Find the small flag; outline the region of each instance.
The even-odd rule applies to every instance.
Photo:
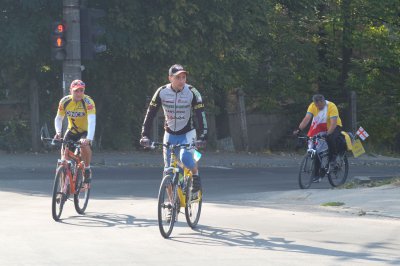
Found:
[[[357,131],[356,134],[364,141],[369,135],[361,126]]]

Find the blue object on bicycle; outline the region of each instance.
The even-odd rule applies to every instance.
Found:
[[[181,149],[180,156],[180,158],[182,162],[187,168],[192,169],[195,167],[195,162],[193,158],[193,154],[189,151],[185,149]]]
[[[194,152],[193,156],[195,161],[198,162],[201,158],[202,154],[196,150],[194,150]]]

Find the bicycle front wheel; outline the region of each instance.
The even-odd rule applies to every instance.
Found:
[[[65,167],[61,165],[57,168],[53,187],[52,204],[52,216],[55,221],[59,221],[60,218],[62,213],[63,207],[68,196],[67,197],[68,189],[66,185],[65,186],[66,175],[66,171]]]
[[[187,182],[186,189],[186,198],[185,215],[187,223],[191,228],[195,228],[197,225],[200,218],[201,211],[202,205],[202,199],[203,197],[202,188],[197,192],[196,193],[192,193],[192,185],[193,179],[189,178]]]
[[[174,185],[172,180],[172,176],[168,175],[163,178],[160,186],[158,198],[158,221],[159,229],[161,234],[164,238],[168,238],[172,232],[174,225],[176,217],[176,211],[178,206],[176,206],[177,200],[176,185]]]
[[[349,166],[348,159],[346,154],[345,154],[341,156],[338,156],[336,165],[329,174],[328,177],[329,183],[334,187],[336,187],[344,184],[347,178],[348,174]]]
[[[74,202],[75,210],[80,214],[84,214],[88,204],[90,193],[90,184],[84,183],[83,180],[84,180],[83,175],[83,169],[79,168],[77,170],[77,176],[75,185],[76,191],[74,195]]]
[[[315,174],[315,159],[313,158],[307,153],[304,157],[301,163],[298,178],[298,182],[301,189],[308,189],[311,185],[313,178]]]

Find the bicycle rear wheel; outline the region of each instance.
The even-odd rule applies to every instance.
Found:
[[[75,185],[76,191],[74,195],[74,202],[75,210],[80,214],[84,214],[88,204],[90,193],[90,184],[84,183],[83,180],[84,180],[83,175],[83,169],[79,168],[77,168],[77,174],[76,183]]]
[[[344,155],[339,155],[337,159],[337,164],[333,170],[329,172],[328,179],[330,184],[334,187],[336,187],[344,184],[347,178],[348,174],[349,167],[347,155],[343,154]]]
[[[57,168],[53,187],[52,204],[52,216],[55,221],[59,221],[60,218],[62,213],[63,207],[67,198],[68,188],[65,184],[66,175],[66,171],[65,167],[61,165]]]
[[[202,188],[197,192],[193,195],[192,191],[191,191],[193,179],[189,178],[187,182],[186,189],[186,199],[185,214],[186,220],[188,224],[191,228],[195,228],[197,225],[200,218],[201,211],[202,205],[202,199],[203,197]]]
[[[310,154],[307,153],[304,157],[301,163],[298,178],[298,182],[301,189],[308,189],[311,185],[313,178],[315,174],[315,159],[311,158]]]
[[[176,201],[177,196],[176,185],[174,185],[172,180],[172,176],[168,175],[163,178],[160,186],[158,198],[158,221],[159,229],[161,234],[164,238],[168,238],[172,232],[174,225],[176,217],[176,211],[178,206],[176,206],[177,200]]]

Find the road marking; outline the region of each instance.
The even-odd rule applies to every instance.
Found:
[[[233,168],[221,166],[207,166],[205,167],[220,169],[228,170],[232,170]]]

